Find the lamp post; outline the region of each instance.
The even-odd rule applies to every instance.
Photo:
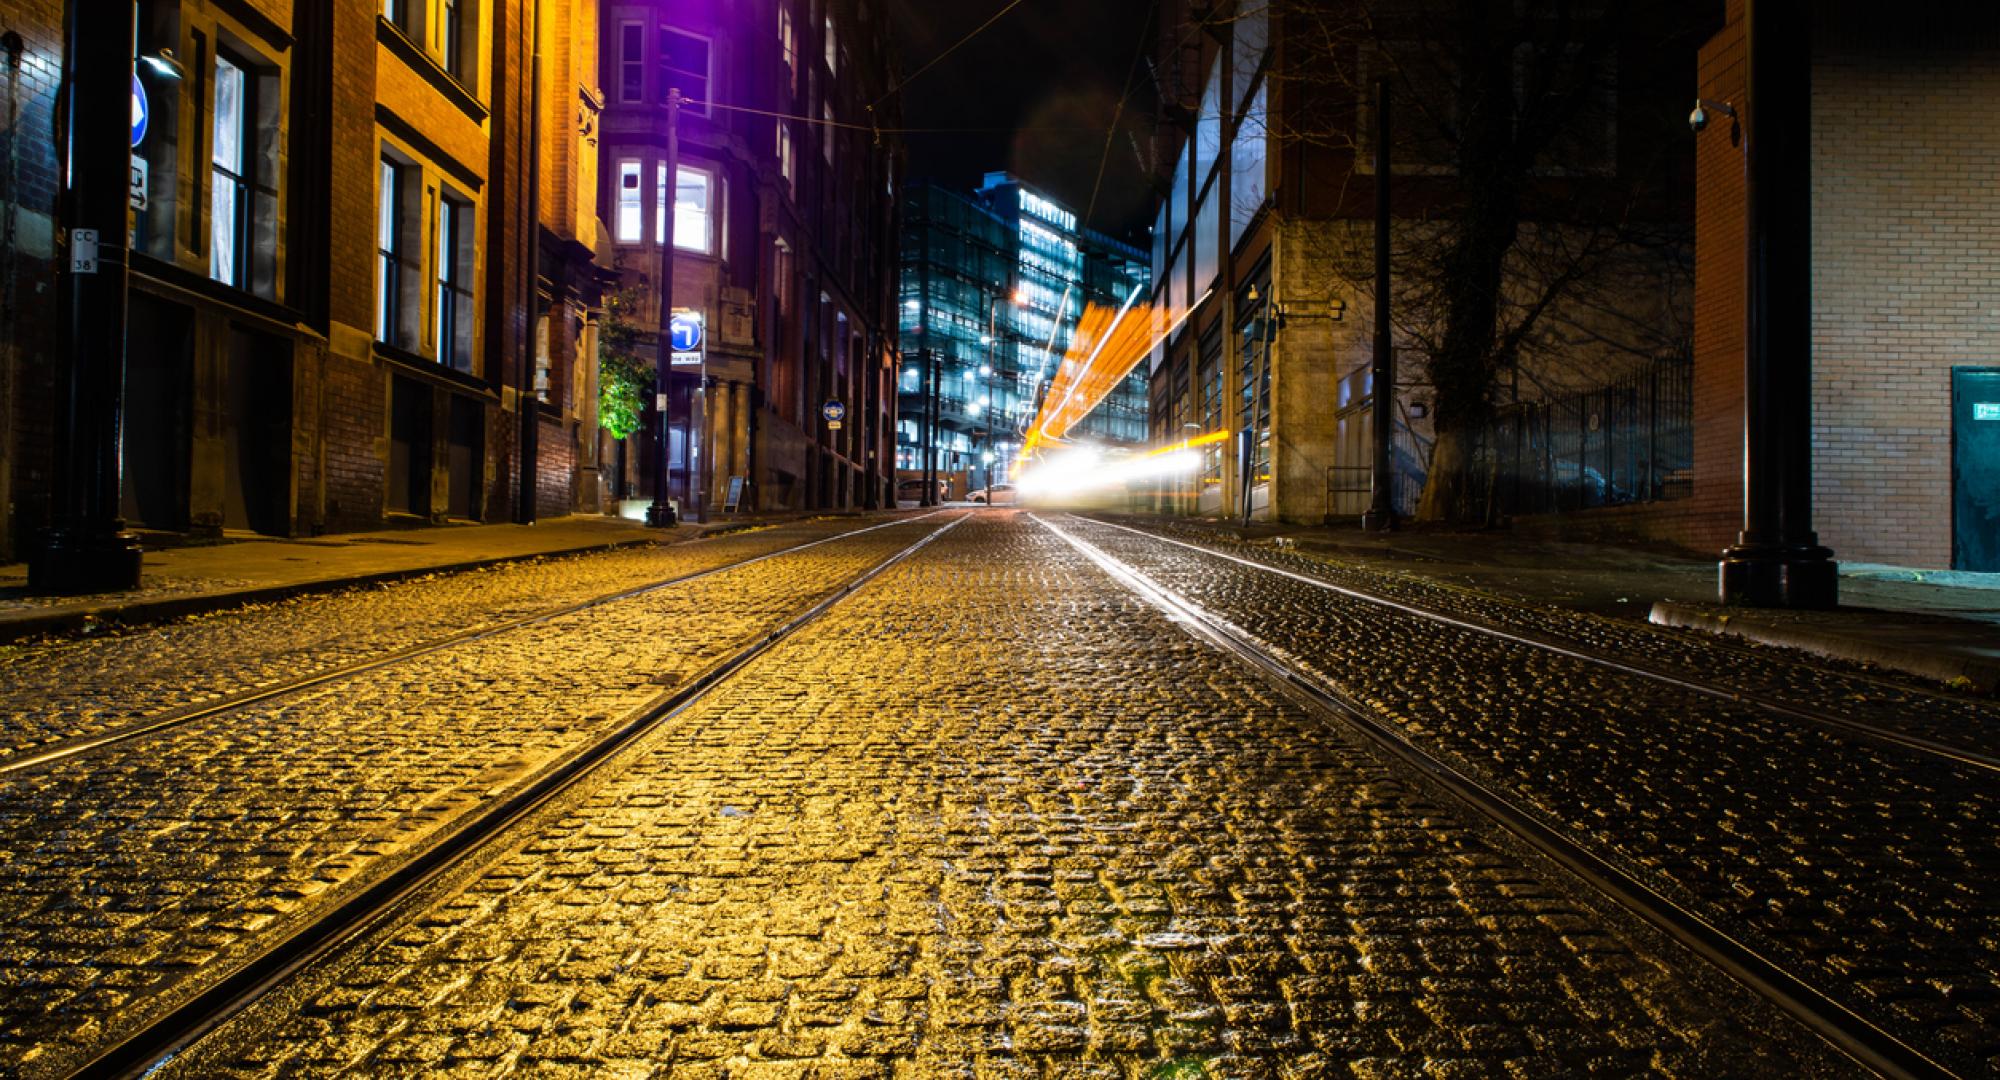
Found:
[[[1723,553],[1719,566],[1720,599],[1726,604],[1795,608],[1829,608],[1837,605],[1838,577],[1831,550],[1819,544],[1811,525],[1811,374],[1810,181],[1811,62],[1808,6],[1795,0],[1745,0],[1745,107],[1742,111],[1746,248],[1744,514],[1739,540]]]
[[[1371,380],[1371,416],[1373,451],[1371,482],[1371,507],[1363,516],[1363,529],[1372,533],[1395,529],[1396,515],[1393,494],[1393,427],[1395,420],[1395,369],[1390,324],[1390,210],[1391,206],[1390,113],[1389,81],[1385,76],[1375,81],[1375,131],[1374,326]]]
[[[120,517],[122,472],[121,441],[128,282],[128,194],[134,113],[134,22],[111,18],[123,32],[95,23],[86,30],[81,3],[68,4],[69,69],[67,73],[69,151],[63,205],[69,261],[60,298],[68,367],[64,398],[56,413],[50,521],[32,540],[28,554],[30,589],[42,593],[75,594],[133,589],[141,583],[142,551]]]
[[[668,92],[665,182],[669,189],[660,196],[666,203],[666,221],[662,227],[659,283],[657,289],[660,304],[659,331],[656,348],[655,401],[658,422],[653,499],[647,510],[646,523],[652,527],[673,527],[676,523],[676,515],[670,500],[670,387],[673,345],[674,247],[673,243],[674,191],[678,176],[678,118],[682,98],[678,87]]]

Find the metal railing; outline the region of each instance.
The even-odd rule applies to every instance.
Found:
[[[1475,455],[1474,487],[1483,517],[1570,512],[1584,509],[1684,498],[1691,494],[1693,445],[1691,359],[1676,357],[1657,360],[1611,384],[1542,401],[1504,406],[1485,428]]]

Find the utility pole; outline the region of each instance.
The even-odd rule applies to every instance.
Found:
[[[1743,110],[1746,240],[1744,523],[1737,543],[1724,552],[1719,566],[1720,598],[1724,604],[1795,608],[1829,608],[1838,605],[1837,565],[1830,550],[1820,545],[1811,525],[1811,349],[1810,184],[1811,57],[1808,6],[1795,0],[1746,0],[1744,16],[1747,108]]]
[[[666,191],[659,197],[666,200],[666,219],[661,240],[660,271],[656,290],[659,300],[659,331],[656,349],[655,401],[658,424],[654,458],[655,472],[653,499],[647,510],[646,523],[652,527],[673,527],[676,523],[676,515],[670,500],[670,385],[673,344],[672,325],[674,285],[673,206],[678,174],[678,120],[681,98],[678,88],[669,89],[667,105]]]
[[[1390,326],[1391,301],[1390,288],[1391,126],[1389,80],[1383,76],[1375,81],[1374,120],[1375,225],[1374,234],[1375,279],[1374,286],[1374,329],[1371,377],[1371,430],[1373,446],[1371,504],[1363,519],[1363,529],[1370,532],[1390,531],[1396,527],[1396,511],[1393,496],[1394,469],[1395,367]]]
[[[68,365],[66,394],[56,414],[51,519],[32,541],[28,552],[30,589],[38,593],[76,594],[137,589],[141,579],[142,551],[120,517],[122,400],[125,365],[129,235],[128,208],[136,44],[134,20],[94,9],[87,25],[82,3],[67,4],[68,155],[63,213],[68,257],[60,299]]]
[[[539,441],[539,399],[534,382],[539,360],[541,305],[540,280],[540,161],[542,130],[540,2],[535,0],[531,18],[530,107],[528,160],[526,254],[527,308],[529,317],[520,400],[519,471],[515,521],[521,524],[534,524],[538,517]]]

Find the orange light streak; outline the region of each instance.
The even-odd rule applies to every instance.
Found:
[[[1131,318],[1138,297],[1136,292],[1115,312],[1102,305],[1087,305],[1069,347],[1026,434],[1016,462],[1024,467],[1044,443],[1061,443],[1078,423],[1088,416],[1158,343],[1173,334],[1208,297],[1207,292],[1189,308],[1176,311],[1148,303],[1137,318]]]

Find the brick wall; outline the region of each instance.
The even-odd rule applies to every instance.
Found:
[[[540,420],[538,436],[537,515],[544,518],[560,517],[571,513],[575,483],[575,470],[577,455],[576,434],[573,424],[543,416]]]
[[[1693,417],[1694,433],[1694,488],[1685,508],[1673,518],[1679,533],[1671,538],[1696,550],[1720,551],[1734,540],[1742,519],[1744,258],[1743,161],[1726,116],[1716,115],[1709,129],[1696,138],[1696,242]],[[1743,48],[1740,4],[1730,5],[1730,23],[1704,46],[1698,57],[1699,95],[1715,101],[1743,101]]]
[[[1841,560],[1944,567],[1951,559],[1951,367],[2000,363],[2000,184],[2000,21],[1990,14],[1957,12],[1936,20],[1884,22],[1853,2],[1816,9],[1813,134],[1813,433],[1815,528]],[[1695,496],[1682,541],[1709,550],[1729,543],[1740,524],[1743,282],[1741,159],[1720,118],[1698,141]],[[1731,4],[1731,23],[1701,51],[1701,95],[1742,102],[1740,5]]]
[[[62,0],[13,0],[0,15],[0,31],[20,34],[23,44],[17,64],[7,65],[5,52],[0,50],[0,415],[0,533],[0,563],[19,557],[21,541],[47,517],[57,378],[57,277],[54,259],[54,211],[58,180],[53,121],[62,52]]]
[[[324,491],[327,528],[333,531],[379,527],[384,511],[387,454],[382,444],[388,428],[387,378],[375,363],[329,353],[324,380],[322,426],[325,461]]]
[[[1952,554],[1951,367],[2000,364],[2000,86],[2000,19],[1947,19],[1920,26],[1883,27],[1858,13],[1822,13],[1814,69],[1814,442],[1816,522],[1822,539],[1846,560],[1948,567]]]

